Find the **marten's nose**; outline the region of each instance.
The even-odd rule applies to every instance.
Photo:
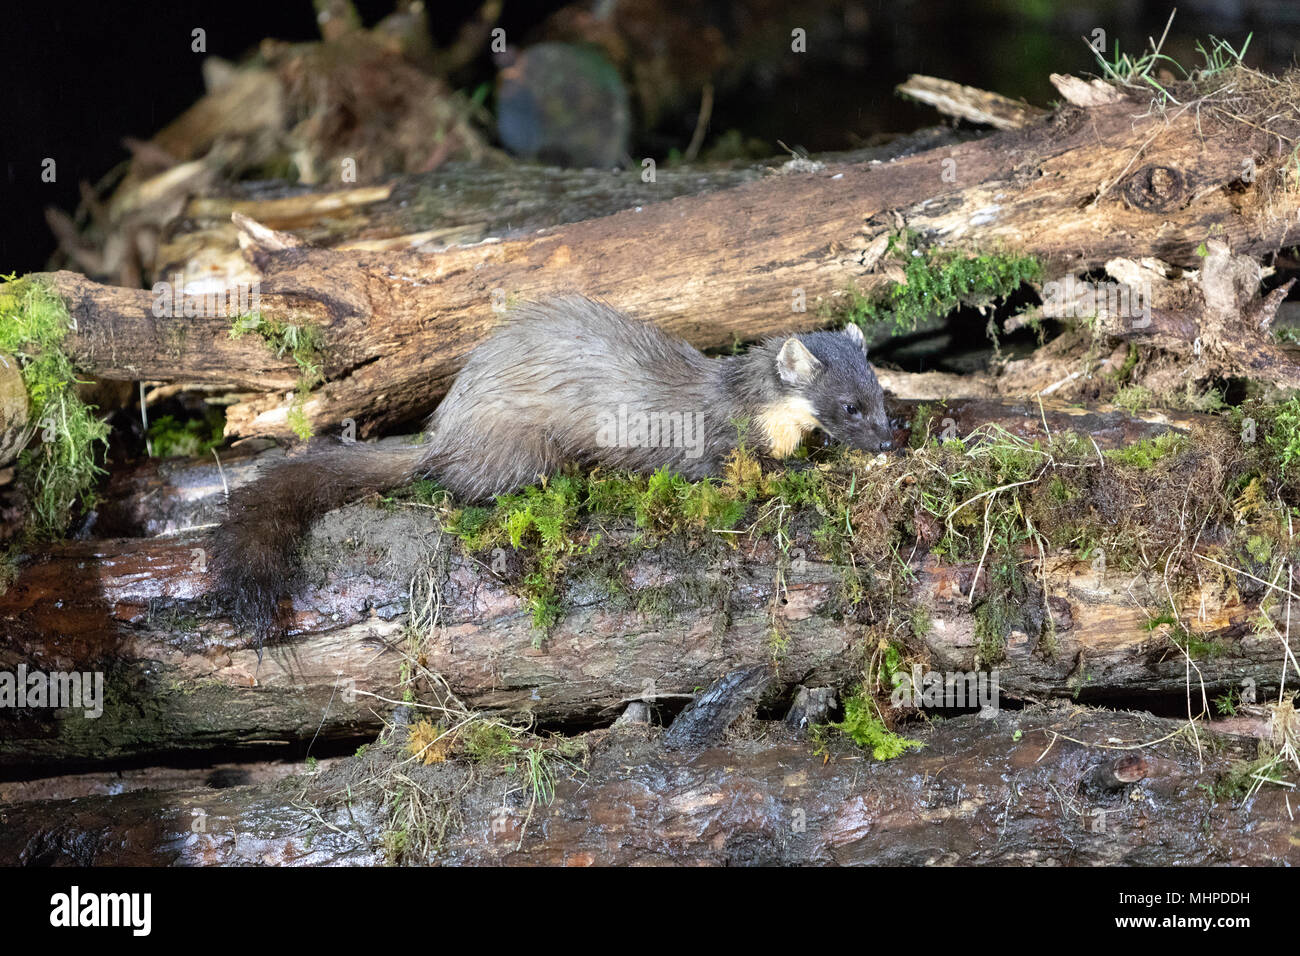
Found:
[[[882,452],[891,450],[893,446],[892,440],[887,439],[880,442],[878,448]]]

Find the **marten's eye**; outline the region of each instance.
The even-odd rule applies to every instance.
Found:
[[[859,410],[858,406],[852,403],[843,403],[843,409],[846,415],[850,417],[857,417],[859,414]]]

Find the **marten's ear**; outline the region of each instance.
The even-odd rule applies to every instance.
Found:
[[[776,365],[779,376],[787,385],[802,386],[809,384],[822,369],[822,364],[803,344],[798,338],[792,336],[784,342],[777,357]]]
[[[855,323],[850,323],[845,327],[844,331],[850,340],[860,347],[865,355],[867,351],[867,348],[864,336],[860,326]]]

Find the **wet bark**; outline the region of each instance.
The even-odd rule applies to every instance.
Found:
[[[445,835],[428,854],[412,851],[424,834],[407,830],[407,860],[448,864],[597,865],[665,864],[1020,865],[1183,865],[1300,863],[1300,855],[1283,788],[1267,787],[1245,802],[1224,792],[1221,783],[1235,766],[1254,757],[1257,741],[1200,728],[1198,738],[1172,720],[1064,706],[1002,712],[989,720],[966,716],[915,729],[926,748],[883,763],[835,743],[830,760],[778,731],[705,749],[666,750],[647,731],[595,732],[584,739],[589,757],[557,765],[554,802],[534,801],[497,766],[481,765],[473,772],[459,760],[397,769],[426,796],[430,830],[447,820]],[[167,792],[142,792],[0,807],[0,858],[26,864],[139,865],[366,865],[379,863],[392,804],[384,805],[380,783],[401,757],[379,750],[317,774],[270,785]]]

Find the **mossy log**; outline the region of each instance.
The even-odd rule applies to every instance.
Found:
[[[0,765],[83,763],[188,750],[253,748],[314,738],[326,741],[375,732],[400,692],[400,665],[414,652],[471,708],[535,719],[547,726],[589,726],[611,721],[628,699],[686,697],[728,670],[772,660],[780,667],[770,694],[779,702],[799,684],[844,686],[856,680],[872,647],[866,626],[840,616],[841,569],[810,559],[800,571],[788,571],[778,595],[778,556],[769,548],[742,549],[699,566],[700,556],[669,544],[628,562],[616,582],[629,593],[616,600],[596,590],[610,583],[581,580],[568,591],[563,618],[540,648],[524,600],[475,561],[451,553],[439,600],[441,623],[416,649],[405,638],[409,570],[391,566],[395,550],[417,551],[437,535],[432,523],[410,514],[385,515],[360,507],[344,509],[311,544],[311,555],[332,568],[295,596],[292,640],[258,654],[201,605],[207,577],[192,564],[201,539],[166,541],[119,540],[54,548],[28,568],[0,601],[10,625],[0,649],[0,669],[104,670],[109,704],[100,719],[32,711],[5,714]],[[1190,663],[1172,636],[1149,626],[1164,601],[1160,580],[1111,572],[1102,582],[1092,564],[1051,555],[1042,571],[1051,599],[1053,631],[1010,630],[997,668],[1000,693],[1015,698],[1057,696],[1110,700],[1187,695],[1199,713],[1203,695],[1216,696],[1249,682],[1262,690],[1278,683],[1286,653],[1278,640],[1255,636],[1248,625],[1257,608],[1209,588],[1187,602],[1209,601],[1212,613],[1196,637],[1214,650]],[[988,575],[966,601],[975,565],[917,565],[915,599],[929,611],[930,626],[917,645],[936,671],[972,671],[982,650],[977,613]]]
[[[645,864],[741,865],[784,864],[895,865],[1247,865],[1300,863],[1300,826],[1289,813],[1283,788],[1269,786],[1244,802],[1227,784],[1236,768],[1255,757],[1258,741],[1201,728],[1197,737],[1177,721],[1070,706],[1003,711],[991,720],[968,715],[918,729],[924,749],[883,763],[835,742],[830,760],[777,730],[706,749],[667,750],[646,730],[596,731],[574,741],[587,755],[554,765],[554,800],[535,800],[501,764],[470,764],[462,757],[424,767],[403,759],[402,738],[318,773],[268,785],[182,791],[153,791],[0,806],[0,859],[31,865],[371,865],[388,860],[450,864],[622,865]],[[400,776],[407,790],[421,794],[424,828],[393,822],[394,805],[383,798]]]
[[[907,426],[918,425],[938,437],[965,436],[981,426],[997,426],[1028,440],[1042,439],[1049,432],[1072,430],[1088,433],[1102,450],[1124,447],[1170,430],[1185,434],[1210,417],[1192,412],[1155,409],[1131,411],[1102,404],[1073,406],[1053,399],[1019,401],[995,398],[944,397],[944,392],[956,386],[951,375],[942,380],[929,373],[914,374],[881,370],[882,387],[907,398],[887,398],[887,412],[899,426],[894,437],[903,445],[909,440]],[[259,469],[284,456],[284,451],[262,441],[247,441],[234,448],[203,459],[147,459],[113,471],[102,493],[90,531],[98,537],[155,537],[210,525],[222,519],[225,489],[234,489],[253,479]],[[403,444],[413,437],[384,438],[383,444]],[[917,414],[923,407],[928,414],[918,423]],[[928,395],[924,400],[909,396]]]
[[[374,733],[401,692],[402,664],[414,661],[442,678],[466,706],[559,727],[584,727],[610,722],[629,699],[682,700],[730,670],[772,662],[778,669],[765,701],[782,706],[798,685],[844,687],[858,679],[876,644],[871,621],[845,596],[846,568],[823,558],[811,536],[796,537],[794,559],[761,534],[643,537],[628,523],[591,517],[574,538],[598,546],[573,560],[565,574],[559,621],[543,641],[527,608],[525,551],[471,555],[442,531],[436,507],[364,502],[334,512],[319,524],[306,545],[304,580],[293,596],[289,640],[258,653],[210,606],[204,532],[60,544],[31,555],[0,602],[6,630],[0,645],[0,670],[104,671],[109,693],[105,714],[95,720],[36,711],[5,712],[0,765],[92,762],[178,751],[244,748]],[[1061,696],[1113,701],[1144,694],[1201,709],[1201,694],[1218,695],[1252,680],[1262,695],[1282,674],[1285,649],[1279,640],[1255,634],[1262,592],[1241,587],[1209,565],[1199,586],[1179,589],[1179,612],[1196,642],[1153,624],[1170,606],[1160,571],[1124,572],[1063,552],[1024,555],[1024,576],[1035,593],[993,622],[986,612],[991,570],[974,561],[940,562],[919,546],[909,557],[912,602],[924,611],[907,642],[915,660],[945,672],[997,667],[1000,692],[1014,698]],[[1087,419],[1100,448],[1166,429],[1169,422],[1135,420],[1119,413],[973,402],[932,410],[934,430],[997,421],[1025,435]],[[207,477],[174,483],[181,490],[207,489],[186,507],[210,508],[221,486],[213,468],[190,466]],[[230,469],[230,481],[249,480],[252,466]],[[408,628],[413,601],[422,638]]]
[[[573,290],[601,297],[702,347],[725,347],[740,339],[827,321],[832,305],[850,289],[871,293],[898,279],[897,265],[881,259],[889,234],[908,228],[932,246],[1012,250],[1037,256],[1051,275],[1100,269],[1112,259],[1156,257],[1175,266],[1195,268],[1201,243],[1212,234],[1238,255],[1261,257],[1300,240],[1300,194],[1286,185],[1279,143],[1300,133],[1295,117],[1271,108],[1293,81],[1242,80],[1236,95],[1207,92],[1182,109],[1161,111],[1126,96],[1085,108],[1068,104],[1031,126],[878,164],[816,165],[705,194],[636,206],[607,216],[435,252],[320,249],[234,212],[242,247],[261,282],[261,313],[276,322],[316,326],[322,334],[318,358],[326,382],[307,397],[300,410],[319,431],[351,417],[364,436],[427,411],[447,386],[469,350],[491,330],[508,302]],[[287,434],[298,369],[290,355],[277,357],[254,337],[231,340],[229,316],[153,316],[151,292],[102,287],[70,272],[44,274],[68,303],[78,326],[66,343],[79,367],[100,377],[218,383],[261,393],[229,408],[228,435]],[[1223,330],[1247,351],[1261,331],[1243,327]]]

